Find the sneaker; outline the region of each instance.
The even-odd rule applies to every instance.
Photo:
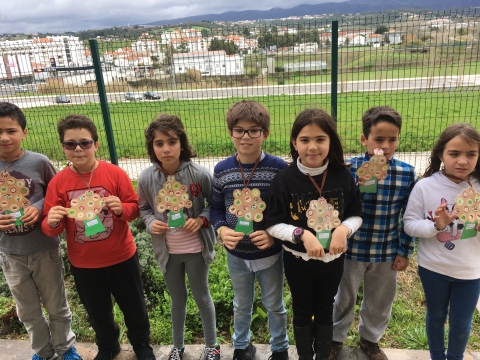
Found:
[[[344,343],[340,342],[332,341],[330,354],[329,359],[330,360],[334,360],[337,356],[342,348],[343,344]]]
[[[99,350],[97,354],[94,359],[95,360],[111,360],[113,359],[120,353],[121,349],[120,345],[118,342],[114,350]]]
[[[289,358],[288,354],[288,350],[283,350],[285,351],[276,352],[278,351],[273,351],[268,360],[288,360]]]
[[[250,343],[245,349],[235,349],[234,352],[233,356],[233,360],[253,360],[256,352],[256,349],[254,345]]]
[[[138,360],[156,360],[153,350],[149,345],[148,343],[144,343],[139,345],[133,346],[134,353],[135,353]]]
[[[54,360],[58,358],[58,354],[55,353],[55,354],[50,357],[46,358],[42,358],[40,357],[36,354],[35,353],[32,357],[32,360]]]
[[[62,359],[65,360],[82,360],[82,358],[78,353],[75,347],[73,345],[69,350],[62,355]]]
[[[220,346],[218,343],[213,347],[205,347],[203,360],[220,360]]]
[[[182,360],[184,353],[185,348],[184,347],[180,348],[172,347],[168,360]]]
[[[368,341],[361,337],[359,343],[359,345],[362,351],[364,351],[370,360],[388,360],[388,359],[385,353],[379,348],[378,343],[375,343]]]

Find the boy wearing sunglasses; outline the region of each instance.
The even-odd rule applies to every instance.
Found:
[[[144,299],[138,255],[128,223],[138,217],[137,195],[126,173],[117,166],[96,159],[95,154],[98,149],[98,138],[96,126],[91,119],[82,115],[69,115],[58,123],[58,131],[63,150],[70,164],[53,178],[48,187],[43,212],[42,230],[49,236],[58,236],[65,228],[71,269],[79,296],[87,311],[91,325],[95,332],[98,352],[94,360],[111,360],[122,350],[118,341],[119,328],[114,319],[111,295],[115,299],[124,315],[126,325],[128,329],[127,335],[138,360],[156,360],[153,351],[149,345],[150,339],[149,321]]]
[[[265,106],[257,102],[244,100],[233,105],[228,111],[226,117],[228,132],[237,151],[236,154],[218,163],[214,169],[213,194],[211,204],[211,221],[218,235],[218,239],[222,241],[227,251],[227,258],[234,294],[234,333],[233,338],[234,360],[253,360],[256,350],[255,346],[250,343],[250,328],[254,297],[254,283],[257,278],[262,294],[262,301],[267,310],[269,328],[271,335],[270,343],[272,352],[270,360],[288,360],[288,352],[287,319],[283,301],[283,289],[284,273],[281,241],[275,239],[266,232],[263,221],[246,221],[249,215],[242,216],[242,210],[237,211],[235,215],[229,211],[234,204],[234,190],[255,189],[260,190],[260,198],[265,200],[268,188],[276,174],[287,165],[285,161],[262,151],[262,145],[269,135],[270,115]],[[251,231],[239,229],[237,225],[248,222]],[[259,196],[252,200],[259,200]]]
[[[33,351],[32,360],[55,359],[60,355],[66,360],[82,360],[74,346],[76,337],[71,328],[72,316],[67,299],[64,284],[64,270],[58,236],[48,236],[43,234],[37,222],[40,218],[47,186],[56,173],[47,156],[22,149],[21,145],[27,134],[26,119],[20,108],[13,104],[5,102],[0,102],[0,236],[0,262],[5,278],[16,303],[17,312],[28,333]],[[49,317],[48,322],[42,311],[42,303]],[[21,204],[12,200],[19,196]]]

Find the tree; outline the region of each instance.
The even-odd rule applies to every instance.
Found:
[[[382,34],[389,31],[389,28],[387,26],[383,25],[379,25],[375,31],[375,34]]]
[[[186,41],[182,40],[180,44],[177,48],[178,52],[182,53],[186,53],[190,51],[189,50],[188,43]]]
[[[243,35],[246,37],[250,36],[250,31],[248,27],[244,27],[243,31]]]
[[[223,50],[225,51],[227,55],[232,55],[238,52],[238,46],[236,45],[231,41],[220,40],[215,38],[213,39],[212,39],[208,49],[210,51],[216,51]]]
[[[205,29],[205,28],[201,30],[201,35],[202,37],[207,38],[208,36],[208,29]]]

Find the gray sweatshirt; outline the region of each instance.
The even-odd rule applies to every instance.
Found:
[[[193,203],[192,207],[185,210],[189,218],[204,217],[210,222],[210,206],[205,203],[210,202],[212,191],[212,176],[206,168],[189,160],[181,163],[175,176],[177,181],[187,186],[190,199]],[[154,164],[141,172],[138,181],[138,199],[140,214],[146,225],[147,232],[151,235],[152,224],[155,219],[167,223],[167,212],[160,213],[157,209],[155,200],[166,179],[164,174],[156,169],[161,167],[157,164]],[[202,245],[202,255],[206,264],[210,264],[213,260],[214,254],[215,233],[213,228],[210,224],[207,228],[202,227],[198,232]],[[164,233],[159,235],[152,235],[152,243],[155,256],[159,262],[162,272],[166,274],[166,265],[168,261],[169,255],[166,243],[166,237]]]
[[[43,210],[44,200],[48,183],[55,176],[55,171],[48,158],[44,155],[29,151],[25,151],[23,156],[13,162],[7,170],[9,174],[17,179],[24,179],[26,186],[29,190],[28,198],[32,206],[36,207],[41,215]],[[43,234],[40,225],[40,218],[36,223],[31,226],[19,225],[6,232],[0,231],[0,251],[8,254],[25,255],[30,255],[42,251],[47,251],[55,249],[59,247],[59,237],[49,237]],[[8,166],[9,162],[0,160],[0,170],[4,169]]]

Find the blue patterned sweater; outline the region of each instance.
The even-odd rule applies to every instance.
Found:
[[[211,210],[210,215],[211,221],[216,231],[222,226],[227,226],[234,229],[237,223],[238,218],[227,210],[233,203],[233,191],[236,189],[243,189],[244,187],[239,165],[235,154],[217,164],[214,169],[213,194],[211,201]],[[261,160],[258,165],[248,186],[251,189],[256,188],[260,190],[262,200],[266,202],[268,189],[274,178],[279,171],[287,166],[286,162],[278,157],[263,153]],[[274,245],[264,250],[260,250],[251,242],[250,237],[245,236],[237,245],[234,250],[227,249],[230,253],[240,258],[251,260],[265,258],[273,255],[282,251],[281,241],[275,239]],[[246,180],[247,181],[254,164],[242,164]],[[253,225],[254,231],[261,230],[265,230],[264,221],[258,222],[253,221]]]

